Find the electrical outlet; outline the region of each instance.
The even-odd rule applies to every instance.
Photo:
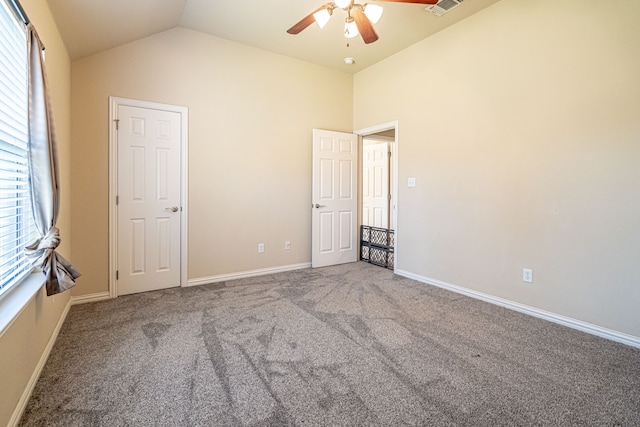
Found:
[[[291,242],[287,240],[284,245],[285,250],[290,250],[291,248]]]
[[[532,283],[533,281],[533,273],[531,269],[524,268],[523,271],[523,281],[528,283]]]
[[[258,253],[264,253],[265,248],[264,243],[259,243],[258,246]]]

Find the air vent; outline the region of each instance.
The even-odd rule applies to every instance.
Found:
[[[448,12],[460,4],[464,2],[464,0],[440,0],[436,5],[428,6],[424,9],[430,12],[437,16],[441,16]]]

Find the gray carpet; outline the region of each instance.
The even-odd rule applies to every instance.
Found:
[[[310,269],[208,285],[144,293],[91,304],[73,306],[21,421],[22,426],[251,426],[317,425],[328,426],[559,426],[582,425],[607,426],[640,426],[640,350],[635,349],[397,276],[390,271],[363,263],[316,269]]]

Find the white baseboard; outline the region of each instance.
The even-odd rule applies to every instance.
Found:
[[[289,271],[297,270],[311,267],[311,263],[302,263],[298,264],[295,264],[283,266],[252,270],[241,272],[224,274],[193,279],[189,279],[186,286],[195,286],[231,280],[246,278]]]
[[[448,283],[442,281],[421,276],[402,270],[396,270],[396,274],[427,284],[441,288],[500,306],[529,315],[559,324],[607,339],[637,348],[640,348],[640,337],[635,336],[616,331],[557,314],[515,302]]]
[[[196,286],[230,280],[252,277],[263,275],[290,271],[307,268],[311,267],[311,263],[302,263],[296,264],[252,270],[241,272],[224,274],[212,276],[190,279],[187,280],[186,287]],[[110,292],[106,291],[103,292],[72,297],[72,304],[74,305],[111,299]]]
[[[109,291],[104,291],[106,292],[102,292],[84,295],[76,296],[72,296],[71,301],[72,305],[94,302],[110,299],[111,297]]]
[[[65,307],[42,354],[16,407],[8,424],[8,426],[13,427],[18,425],[36,384],[40,376],[53,347],[57,339],[58,335],[71,307],[71,300],[70,298]]]

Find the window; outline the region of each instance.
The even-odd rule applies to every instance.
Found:
[[[0,0],[0,294],[4,293],[13,285],[17,283],[31,271],[32,267],[23,252],[23,247],[35,240],[31,208],[27,159],[28,127],[28,81],[26,32],[23,23],[17,19],[4,0]]]

